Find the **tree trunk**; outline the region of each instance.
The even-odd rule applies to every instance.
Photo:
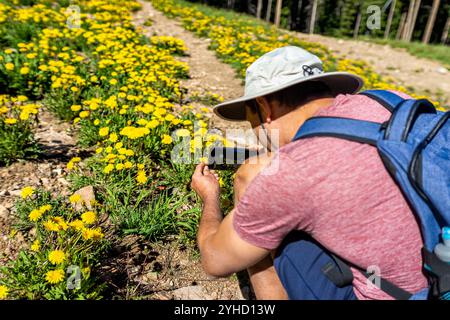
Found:
[[[266,14],[266,19],[264,19],[268,22],[270,22],[271,16],[272,4],[273,0],[268,0],[268,4]]]
[[[353,34],[353,38],[357,38],[360,27],[362,13],[361,15],[361,8],[359,7],[356,21]]]
[[[433,0],[433,3],[429,17],[427,21],[425,32],[422,39],[422,42],[426,44],[429,43],[429,42],[433,28],[435,23],[436,17],[440,3],[440,0]]]
[[[410,0],[410,2],[407,15],[405,24],[403,29],[402,36],[402,40],[406,40],[409,33],[409,31],[412,19],[414,9],[415,1],[416,0]]]
[[[450,17],[448,17],[441,37],[441,42],[442,44],[446,44],[450,27]]]
[[[275,25],[278,27],[279,27],[281,18],[281,14],[282,4],[283,1],[281,0],[277,0],[276,5],[275,21]]]
[[[386,39],[389,37],[390,29],[392,24],[392,20],[394,15],[396,3],[396,0],[393,0],[391,4],[390,9],[388,16],[388,18],[384,35],[385,40]]]
[[[402,39],[401,38],[405,27],[406,13],[402,13],[400,20],[399,25],[395,39],[398,40]]]
[[[408,42],[411,41],[417,18],[421,3],[421,0],[416,0],[412,17],[411,23],[408,34],[407,39]]]
[[[263,0],[258,0],[257,4],[256,15],[257,19],[260,19],[261,17],[262,8],[263,4]]]
[[[316,19],[316,15],[317,9],[318,0],[313,0],[313,3],[311,15],[309,29],[309,34],[313,34],[314,32],[314,28]]]
[[[291,11],[291,20],[290,29],[293,30],[297,30],[298,26],[299,7],[299,4],[300,0],[293,0]]]

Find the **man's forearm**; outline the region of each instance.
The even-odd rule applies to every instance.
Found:
[[[220,207],[220,202],[218,196],[212,196],[205,199],[203,205],[202,215],[201,217],[197,239],[200,250],[202,250],[202,248],[206,239],[215,233],[216,233],[223,219],[223,216]]]

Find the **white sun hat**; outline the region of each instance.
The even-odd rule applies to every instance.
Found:
[[[236,121],[241,121],[245,120],[245,102],[261,96],[273,93],[300,83],[313,80],[322,82],[330,88],[334,97],[340,94],[352,94],[358,92],[363,85],[363,81],[359,76],[346,72],[323,72],[322,62],[318,57],[303,49],[295,46],[286,46],[274,50],[265,54],[256,60],[246,71],[245,88],[244,96],[233,100],[222,103],[214,107],[214,112],[220,117],[227,120]]]

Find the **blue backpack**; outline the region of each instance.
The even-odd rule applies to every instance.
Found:
[[[360,93],[377,101],[392,113],[390,119],[384,123],[380,123],[336,117],[313,117],[306,121],[295,135],[294,140],[322,136],[342,138],[375,146],[385,166],[400,188],[415,214],[420,224],[424,246],[422,252],[424,264],[423,269],[429,281],[429,288],[414,295],[381,278],[381,290],[398,299],[450,299],[450,265],[440,260],[432,251],[439,242],[442,228],[450,225],[450,112],[443,112],[436,110],[432,103],[424,99],[405,99],[391,92],[383,90],[368,90]],[[347,281],[340,282],[342,286],[353,280],[348,263],[333,255],[340,274],[347,275]],[[372,276],[361,270],[366,277]]]

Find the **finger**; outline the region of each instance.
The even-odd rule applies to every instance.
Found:
[[[211,173],[215,175],[216,173],[216,171],[214,170],[209,170],[210,172]]]
[[[203,171],[205,166],[206,166],[206,164],[202,162],[203,163],[199,163],[196,167],[195,172],[194,170],[194,175],[203,175]]]
[[[210,174],[211,171],[210,170],[208,166],[206,165],[205,165],[203,170],[203,174],[206,175]]]
[[[218,174],[213,175],[215,176],[218,181],[220,179]]]

